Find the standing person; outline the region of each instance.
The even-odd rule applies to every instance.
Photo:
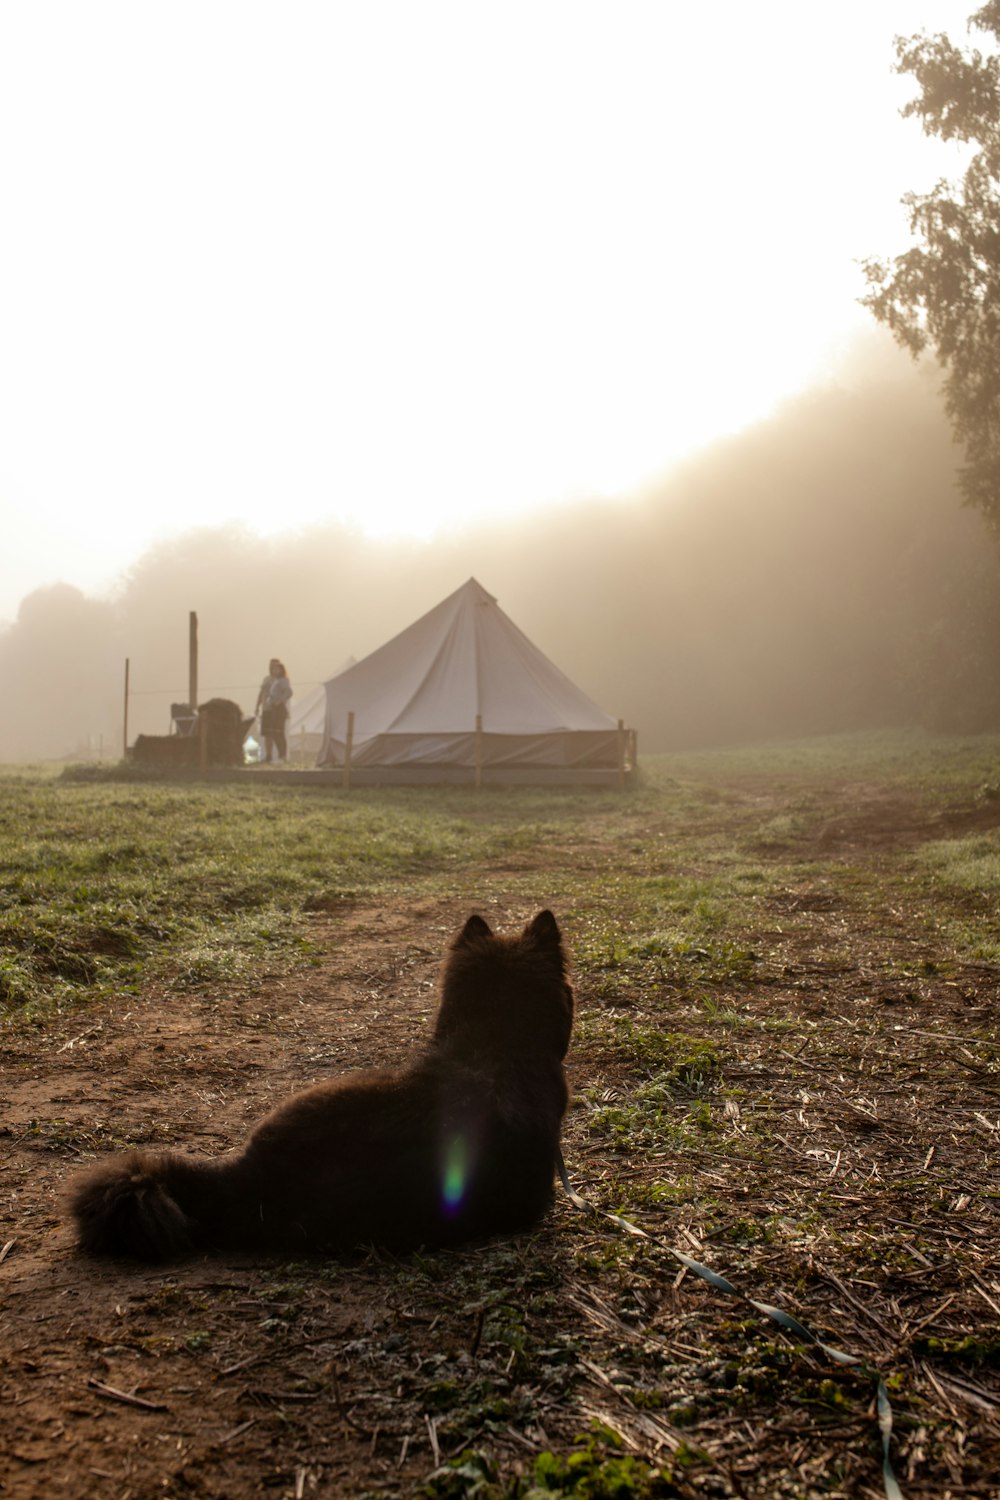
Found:
[[[284,763],[287,758],[287,744],[285,732],[285,725],[289,715],[288,704],[292,696],[292,687],[285,668],[279,659],[272,658],[269,665],[269,674],[262,680],[256,706],[261,722],[261,732],[264,742],[265,762],[277,761]]]

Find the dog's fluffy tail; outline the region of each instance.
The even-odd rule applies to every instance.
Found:
[[[206,1174],[207,1165],[172,1153],[137,1151],[96,1166],[75,1183],[69,1205],[76,1222],[79,1248],[94,1254],[118,1255],[153,1262],[176,1258],[192,1251],[201,1240],[196,1212],[198,1204],[197,1178]]]

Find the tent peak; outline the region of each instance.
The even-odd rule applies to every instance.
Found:
[[[466,583],[456,591],[457,595],[467,594],[476,596],[478,602],[496,604],[498,599],[484,588],[474,576],[470,576]]]

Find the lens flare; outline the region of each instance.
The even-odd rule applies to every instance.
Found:
[[[466,1193],[468,1170],[468,1153],[464,1135],[457,1134],[451,1137],[446,1149],[444,1162],[442,1192],[446,1213],[452,1215],[458,1212]]]

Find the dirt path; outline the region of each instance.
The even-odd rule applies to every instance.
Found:
[[[292,977],[261,973],[257,989],[146,992],[6,1041],[0,1072],[0,1497],[138,1500],[420,1494],[441,1462],[468,1449],[488,1455],[484,1468],[436,1485],[434,1496],[471,1495],[490,1464],[499,1494],[546,1450],[580,1453],[579,1433],[616,1433],[617,1494],[647,1494],[625,1465],[634,1458],[670,1474],[659,1493],[684,1497],[877,1497],[882,1493],[870,1366],[891,1374],[896,1420],[893,1454],[907,1500],[1000,1497],[1000,1323],[996,1157],[1000,1128],[1000,1053],[994,1045],[1000,974],[995,965],[943,958],[942,939],[899,879],[891,904],[870,904],[863,881],[817,879],[820,858],[874,870],[919,839],[958,831],[962,820],[929,825],[909,802],[834,792],[762,857],[791,862],[787,888],[769,887],[731,978],[701,982],[696,964],[651,983],[591,972],[569,1063],[577,1104],[567,1122],[567,1155],[586,1193],[666,1226],[672,1242],[737,1274],[752,1296],[785,1304],[869,1362],[860,1373],[826,1366],[650,1251],[575,1213],[563,1197],[535,1237],[400,1262],[374,1254],[351,1264],[208,1256],[156,1271],[77,1257],[60,1197],[81,1162],[128,1145],[155,1143],[214,1153],[239,1143],[250,1124],[293,1089],[352,1068],[400,1061],[426,1037],[442,949],[469,909],[450,900],[345,907],[313,916],[321,961]],[[642,1048],[679,1033],[703,1043],[724,1087],[648,1100],[655,1072]],[[757,782],[733,794],[759,803],[762,827],[788,798]],[[502,929],[532,916],[497,899],[482,909]],[[968,826],[994,826],[996,806],[965,817]]]
[[[422,904],[410,910],[353,910],[320,923],[322,965],[293,979],[264,979],[256,995],[146,994],[123,1009],[96,1007],[41,1035],[42,1048],[26,1037],[1,1055],[3,1111],[0,1244],[10,1244],[0,1268],[5,1460],[0,1468],[0,1494],[97,1496],[295,1494],[321,1469],[327,1486],[357,1469],[357,1423],[350,1413],[354,1390],[336,1395],[338,1361],[352,1336],[371,1340],[389,1321],[378,1261],[306,1290],[278,1285],[273,1266],[203,1260],[162,1272],[78,1259],[58,1198],[77,1165],[111,1143],[182,1143],[184,1148],[219,1153],[239,1141],[250,1123],[293,1089],[346,1069],[398,1061],[424,1038],[433,1004],[435,976],[453,913]],[[389,1397],[378,1437],[364,1430],[366,1483],[397,1482],[431,1467],[428,1433],[411,1429],[411,1460],[399,1462],[408,1412],[395,1413]],[[293,1325],[305,1335],[295,1356],[274,1358],[275,1344]]]

